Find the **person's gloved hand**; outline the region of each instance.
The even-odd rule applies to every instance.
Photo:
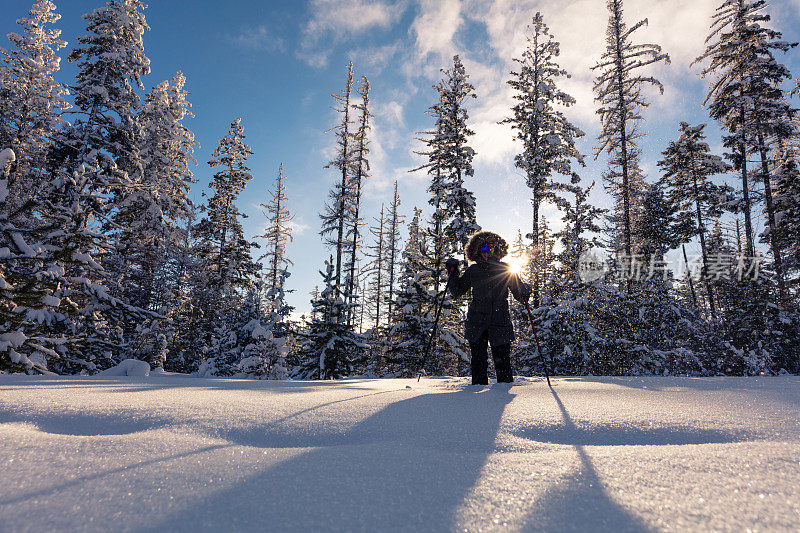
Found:
[[[448,273],[451,276],[459,274],[459,267],[460,263],[458,259],[451,258],[446,261],[445,266]]]

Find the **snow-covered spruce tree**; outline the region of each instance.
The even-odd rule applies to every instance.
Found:
[[[387,315],[387,326],[390,328],[394,321],[393,308],[396,285],[401,266],[402,252],[400,246],[401,240],[400,233],[400,229],[404,221],[404,216],[398,212],[401,204],[398,192],[398,184],[396,179],[394,186],[393,200],[389,206],[387,217],[386,242],[386,264],[387,282],[386,293]]]
[[[788,283],[793,290],[796,301],[798,297],[798,288],[800,269],[800,168],[798,164],[800,157],[796,139],[786,139],[780,144],[778,162],[773,174],[775,216],[782,229],[780,233],[781,245],[785,259],[785,267]]]
[[[278,287],[279,279],[288,266],[292,266],[293,262],[286,255],[286,244],[293,240],[290,223],[294,217],[290,212],[287,206],[288,199],[284,182],[283,166],[281,162],[275,181],[275,185],[269,192],[271,199],[267,204],[261,204],[267,221],[264,232],[259,238],[266,240],[265,253],[258,259],[266,265],[265,277],[268,291],[274,290]]]
[[[369,176],[369,140],[368,136],[370,129],[369,120],[372,116],[369,112],[369,94],[370,86],[367,77],[362,77],[359,92],[362,102],[351,107],[358,112],[357,127],[353,135],[353,141],[352,172],[349,185],[350,195],[349,193],[350,202],[347,210],[346,233],[348,240],[347,250],[350,254],[346,264],[347,270],[347,287],[346,292],[351,304],[349,308],[351,312],[346,320],[352,325],[353,321],[353,313],[356,309],[355,295],[357,276],[357,258],[361,245],[361,226],[362,222],[360,212],[362,194],[364,182]]]
[[[666,197],[663,187],[658,183],[646,184],[640,199],[641,203],[641,211],[633,224],[640,239],[634,252],[646,266],[648,280],[665,281],[671,279],[671,273],[666,267],[665,256],[668,251],[677,247],[682,242],[685,231],[679,219],[677,206]]]
[[[254,304],[256,310],[251,318],[244,314],[246,322],[242,321],[237,331],[239,352],[236,368],[240,374],[261,379],[288,379],[287,357],[290,347],[290,339],[286,333],[288,329],[284,321],[285,317],[283,311],[286,307],[284,290],[285,280],[290,274],[285,270],[279,273],[275,287],[267,291],[262,304],[256,291],[248,301]]]
[[[595,153],[596,158],[604,151],[610,155],[610,169],[604,177],[607,182],[607,186],[615,200],[615,216],[612,220],[619,238],[616,252],[622,252],[629,258],[633,252],[633,203],[636,199],[635,181],[642,178],[638,160],[639,153],[638,140],[644,135],[638,127],[643,120],[641,112],[648,104],[642,93],[643,86],[653,85],[663,93],[663,86],[656,78],[635,74],[638,69],[663,61],[669,62],[669,58],[657,44],[635,44],[630,40],[634,32],[647,24],[645,19],[628,28],[623,19],[623,0],[608,0],[607,5],[610,15],[606,36],[607,46],[598,63],[591,69],[597,73],[594,89],[600,107],[597,112],[601,116],[602,130],[598,139],[599,145]]]
[[[72,126],[60,138],[62,154],[66,160],[66,167],[71,170],[83,164],[97,168],[90,177],[90,191],[112,196],[112,200],[105,205],[104,213],[110,213],[126,195],[133,184],[134,173],[141,172],[139,153],[141,132],[137,117],[141,100],[135,89],[145,89],[140,78],[150,72],[150,61],[145,55],[142,36],[149,29],[143,12],[146,7],[140,0],[111,0],[105,5],[83,16],[87,23],[87,34],[77,38],[79,45],[69,54],[69,61],[78,63],[78,73],[72,90],[76,109],[68,111],[67,115],[73,115]]]
[[[305,332],[300,351],[300,360],[296,372],[298,377],[309,379],[333,379],[348,376],[363,363],[363,353],[367,347],[362,336],[354,332],[351,326],[347,325],[343,317],[349,313],[347,301],[340,296],[335,284],[335,268],[332,256],[325,264],[325,271],[321,273],[325,286],[318,298],[312,301],[312,316]]]
[[[185,241],[171,253],[171,260],[168,265],[167,276],[173,280],[169,285],[170,289],[168,297],[170,303],[165,313],[168,345],[163,369],[171,372],[188,373],[195,372],[201,363],[202,351],[197,347],[202,347],[206,337],[199,327],[203,313],[195,300],[199,270],[199,262],[190,243],[191,239],[190,231],[193,224],[193,217],[189,218],[185,232]]]
[[[714,358],[715,370],[720,373],[738,375],[757,375],[761,373],[778,373],[783,369],[795,373],[800,372],[800,359],[797,348],[800,337],[800,316],[796,310],[783,309],[775,304],[777,287],[774,279],[775,273],[753,264],[750,259],[737,251],[737,247],[723,232],[718,222],[709,233],[707,243],[715,273],[713,279],[714,289],[719,298],[720,311],[724,314],[720,327],[713,331],[712,342],[707,343]],[[720,347],[719,338],[726,339]]]
[[[561,184],[559,188],[561,193],[556,200],[557,205],[562,213],[563,228],[554,235],[561,244],[561,250],[555,257],[558,263],[557,278],[554,297],[558,298],[558,288],[565,285],[574,286],[580,282],[578,274],[580,255],[588,249],[602,245],[597,235],[602,231],[598,221],[607,211],[594,205],[588,199],[595,185],[595,181],[585,188],[580,185],[580,179],[576,174],[569,184]],[[569,200],[565,193],[572,195],[575,199]]]
[[[468,99],[475,98],[474,88],[458,55],[453,57],[453,68],[442,71],[445,77],[435,87],[441,96],[438,113],[437,134],[442,145],[437,164],[441,166],[445,174],[446,186],[441,202],[441,207],[446,215],[443,230],[448,239],[458,246],[457,251],[463,251],[470,236],[481,229],[476,220],[475,208],[476,204],[474,194],[464,187],[465,178],[474,177],[472,162],[475,152],[468,144],[468,138],[475,133],[467,127],[468,115],[466,104]]]
[[[704,134],[705,124],[693,126],[681,121],[679,128],[681,135],[677,141],[672,141],[662,154],[663,158],[659,163],[663,173],[662,184],[666,189],[669,200],[678,208],[683,241],[688,241],[695,236],[699,236],[702,260],[702,277],[712,318],[716,317],[716,309],[712,288],[706,273],[708,269],[708,252],[706,244],[706,222],[718,218],[722,213],[724,204],[730,192],[728,188],[716,185],[710,180],[711,176],[727,172],[731,168],[718,156],[711,154]]]
[[[120,165],[135,159],[135,114],[140,101],[131,84],[141,87],[141,76],[149,71],[149,62],[143,52],[141,37],[147,27],[139,1],[110,2],[87,16],[87,35],[78,38],[81,45],[70,54],[70,60],[79,62],[75,87],[75,107],[73,124],[54,134],[54,149],[47,153],[49,179],[40,181],[39,197],[42,203],[38,213],[42,224],[34,245],[32,235],[16,239],[11,254],[37,260],[30,263],[36,270],[29,277],[25,307],[36,310],[34,314],[18,307],[16,315],[41,326],[35,340],[38,348],[28,354],[37,356],[36,365],[61,373],[90,372],[109,366],[119,354],[122,341],[118,324],[124,323],[128,314],[142,312],[109,294],[106,284],[108,274],[101,265],[101,259],[111,251],[107,236],[97,231],[131,182],[129,175],[121,170]],[[25,344],[19,335],[12,344],[18,355],[24,355]],[[45,350],[46,343],[55,348]]]
[[[242,216],[236,205],[236,200],[252,177],[246,163],[253,150],[243,142],[245,138],[241,120],[237,118],[212,153],[211,168],[220,168],[214,175],[209,186],[215,191],[204,207],[205,216],[193,229],[200,261],[199,267],[202,273],[201,286],[196,297],[204,315],[201,324],[201,332],[213,333],[213,337],[230,339],[235,324],[243,320],[240,316],[240,301],[249,292],[256,291],[254,280],[259,268],[250,257],[250,250],[257,245],[246,240],[241,223]],[[223,374],[234,373],[235,356],[224,355],[222,348],[208,352],[209,363],[204,368]],[[222,346],[217,341],[214,346]]]
[[[47,370],[47,352],[58,346],[52,328],[58,304],[51,296],[54,286],[47,274],[53,259],[44,250],[44,241],[50,228],[40,214],[47,209],[43,196],[51,178],[46,171],[46,159],[51,150],[53,132],[64,124],[58,114],[68,106],[63,97],[67,90],[52,77],[59,68],[58,50],[67,44],[58,38],[61,31],[52,27],[60,18],[51,2],[44,0],[33,5],[29,17],[17,20],[23,30],[21,34],[11,32],[8,36],[13,46],[10,50],[0,49],[0,258],[0,371],[42,372]]]
[[[571,96],[559,89],[557,83],[560,78],[569,78],[569,74],[557,64],[561,44],[555,41],[544,21],[541,13],[537,12],[528,28],[527,46],[521,57],[513,60],[519,64],[519,71],[511,73],[512,79],[507,82],[515,91],[516,104],[512,108],[513,116],[500,123],[509,123],[516,132],[516,139],[522,143],[522,151],[515,158],[515,165],[525,173],[526,183],[531,190],[531,201],[533,212],[531,237],[534,248],[538,248],[539,220],[541,204],[546,201],[555,201],[554,175],[572,176],[572,160],[583,165],[583,157],[575,146],[575,140],[585,134],[570,122],[559,108],[573,105],[576,101]],[[532,281],[534,306],[538,306],[540,301],[539,277],[535,274]]]
[[[347,220],[351,194],[350,185],[353,160],[352,133],[351,100],[353,84],[353,68],[352,61],[348,61],[348,66],[345,86],[339,94],[332,95],[338,106],[335,110],[341,114],[341,122],[329,131],[334,131],[338,148],[336,158],[327,164],[325,168],[335,167],[339,171],[341,178],[333,186],[329,194],[329,202],[321,216],[322,228],[320,233],[325,239],[326,244],[335,250],[335,284],[336,290],[342,290],[342,282],[341,275],[346,243],[345,225]]]
[[[408,228],[409,236],[402,253],[403,263],[398,280],[398,288],[393,304],[396,315],[388,334],[389,347],[387,357],[390,371],[399,377],[410,377],[422,371],[426,362],[424,358],[429,340],[434,318],[430,296],[423,280],[426,276],[421,266],[423,261],[422,244],[425,237],[420,226],[422,211],[414,207],[414,214]]]
[[[760,155],[760,171],[753,177],[763,182],[767,229],[763,238],[770,244],[780,293],[785,298],[784,277],[780,245],[781,240],[773,203],[769,153],[772,148],[778,148],[780,138],[789,136],[794,128],[791,123],[797,112],[788,102],[781,87],[782,82],[792,78],[787,68],[775,60],[774,50],[785,52],[798,44],[782,41],[780,33],[765,26],[771,17],[764,12],[768,4],[762,0],[753,1],[738,0],[724,2],[717,11],[707,43],[716,38],[697,61],[711,58],[711,63],[703,72],[704,76],[712,72],[717,78],[709,91],[706,101],[713,117],[719,119],[731,133],[726,139],[726,146],[738,149],[738,154],[734,154],[734,164],[739,158],[743,181],[746,234],[750,236],[748,242],[752,247],[752,228],[748,228],[750,199],[746,190],[747,182],[746,155],[750,152]]]
[[[182,122],[188,117],[193,117],[184,87],[186,78],[179,71],[171,81],[164,81],[151,90],[141,107],[137,120],[140,130],[138,145],[138,155],[141,167],[133,176],[136,184],[124,196],[112,214],[115,244],[114,259],[106,261],[118,281],[118,293],[123,300],[144,309],[164,315],[172,314],[170,307],[174,302],[171,297],[178,282],[175,262],[186,239],[186,225],[194,206],[188,195],[190,185],[194,182],[190,164],[197,164],[191,153],[197,145],[193,134]],[[163,362],[151,354],[149,336],[161,337],[166,326],[160,319],[144,324],[133,322],[124,325],[126,335],[134,344],[129,352],[132,356],[149,361],[152,366],[162,366]]]
[[[713,76],[712,81],[704,102],[713,118],[720,121],[729,134],[723,138],[724,145],[734,152],[728,155],[742,178],[742,209],[745,219],[746,252],[751,256],[755,256],[755,249],[751,214],[750,181],[747,165],[749,154],[757,153],[761,155],[761,176],[765,186],[768,226],[772,230],[777,230],[771,198],[767,154],[769,137],[781,132],[795,112],[784,99],[780,84],[790,77],[788,70],[776,62],[773,55],[774,50],[785,51],[796,44],[782,41],[780,33],[769,28],[764,24],[771,18],[764,12],[768,4],[763,0],[724,0],[714,14],[709,35],[706,39],[707,48],[694,62],[709,61],[702,71],[702,77]],[[773,231],[776,238],[771,240],[776,268],[781,269],[780,252],[778,248],[779,234]]]
[[[556,264],[547,304],[534,311],[537,323],[556,368],[565,373],[586,374],[591,359],[598,350],[596,344],[599,334],[591,321],[591,304],[597,290],[595,284],[583,283],[578,274],[580,254],[594,246],[600,245],[597,235],[600,231],[598,221],[606,211],[591,204],[588,199],[594,183],[587,188],[580,187],[578,177],[574,176],[571,184],[560,184],[561,194],[555,199],[562,213],[563,229],[553,236],[560,241],[561,249],[555,256]],[[539,373],[543,372],[541,356],[533,360],[535,353],[534,340],[528,336],[523,338],[518,350],[521,362],[520,368]],[[566,191],[575,196],[573,201],[567,200]],[[529,326],[525,325],[520,331],[528,331]]]
[[[123,265],[123,291],[128,301],[146,309],[157,311],[169,303],[165,299],[168,289],[163,278],[165,263],[170,260],[170,254],[185,241],[185,225],[194,206],[188,195],[189,187],[194,181],[189,165],[196,162],[192,155],[197,144],[193,134],[182,122],[188,117],[193,117],[184,87],[186,78],[179,71],[171,82],[165,81],[153,88],[146,98],[137,117],[141,133],[138,150],[142,170],[136,174],[136,185],[126,195],[112,215],[115,227],[117,253]]]
[[[380,329],[387,312],[383,306],[387,282],[386,276],[387,262],[386,230],[388,225],[385,213],[385,205],[382,203],[380,214],[375,220],[375,225],[369,228],[373,238],[373,243],[368,248],[366,255],[370,260],[363,271],[369,277],[368,292],[364,294],[366,300],[361,304],[369,307],[369,316],[373,325],[376,330]]]
[[[439,95],[438,103],[430,107],[428,113],[435,121],[435,130],[424,133],[423,141],[427,150],[418,153],[428,159],[427,163],[413,170],[426,170],[431,177],[429,204],[433,207],[430,222],[420,242],[422,260],[417,266],[420,276],[416,281],[427,287],[430,309],[434,308],[444,289],[444,263],[449,257],[461,255],[470,235],[480,229],[475,220],[475,198],[464,186],[464,178],[475,175],[471,162],[476,152],[467,145],[468,137],[474,133],[467,127],[468,114],[465,105],[467,98],[475,98],[474,88],[468,81],[468,77],[459,57],[455,55],[453,69],[443,70],[444,78],[434,87]],[[426,362],[427,372],[455,372],[459,365],[459,360],[465,358],[464,340],[459,333],[462,313],[459,304],[446,295],[430,356]]]
[[[52,26],[62,17],[55,13],[55,5],[49,0],[41,0],[33,5],[28,18],[20,18],[17,22],[22,28],[22,33],[9,33],[8,37],[14,47],[9,50],[0,49],[0,151],[7,149],[13,151],[16,160],[9,166],[6,182],[7,193],[0,207],[0,212],[9,221],[26,227],[34,223],[30,216],[34,211],[32,203],[42,181],[50,178],[45,171],[47,155],[52,145],[51,134],[64,125],[59,113],[69,106],[64,99],[68,89],[53,78],[61,66],[57,51],[67,45],[59,38],[61,31]]]

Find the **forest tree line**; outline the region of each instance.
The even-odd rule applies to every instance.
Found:
[[[264,205],[264,229],[257,243],[245,237],[237,201],[252,178],[243,120],[235,119],[210,156],[211,180],[204,204],[196,207],[189,197],[196,140],[184,121],[193,116],[182,72],[145,92],[144,78],[151,70],[142,39],[148,28],[141,0],[112,0],[85,16],[86,30],[67,57],[79,67],[72,86],[55,81],[62,42],[54,3],[38,0],[0,55],[0,372],[77,374],[98,372],[130,357],[167,370],[209,376],[324,379],[351,376],[463,375],[468,371],[468,347],[461,331],[467,302],[446,295],[445,260],[462,256],[467,239],[478,230],[476,200],[468,185],[475,177],[468,109],[477,94],[458,55],[432,90],[428,130],[419,133],[421,165],[413,171],[428,175],[429,215],[416,207],[404,217],[397,186],[373,219],[363,212],[364,189],[370,179],[370,82],[348,62],[343,88],[333,96],[339,119],[328,132],[337,140],[335,158],[323,165],[334,179],[320,216],[320,234],[330,254],[320,262],[320,279],[308,314],[295,320],[284,296],[293,263],[287,253],[292,216],[281,163]],[[520,148],[514,161],[530,190],[531,228],[513,238],[511,255],[524,264],[521,275],[532,286],[532,316],[540,335],[542,354],[535,348],[525,308],[515,305],[514,368],[519,375],[541,374],[546,360],[558,374],[749,374],[800,372],[800,316],[797,310],[800,275],[800,195],[798,115],[791,102],[799,87],[777,56],[796,48],[770,27],[764,0],[723,0],[715,13],[695,68],[709,83],[704,106],[723,131],[724,154],[712,154],[702,124],[679,123],[673,140],[657,155],[659,176],[646,176],[641,166],[646,86],[664,89],[646,68],[669,60],[668,50],[636,40],[646,21],[626,24],[622,0],[608,0],[607,46],[593,70],[600,128],[595,154],[582,154],[576,143],[586,135],[565,114],[576,101],[559,86],[569,73],[558,64],[561,47],[538,12],[526,30],[527,43],[507,81],[515,95],[506,119]],[[588,156],[608,160],[600,183],[612,200],[608,210],[592,204],[596,180],[580,174]],[[588,252],[603,248],[608,268],[589,280],[582,271]],[[685,268],[681,276],[665,259],[672,250],[681,250]],[[699,268],[691,275],[685,244],[699,247]],[[559,225],[541,215],[546,203],[558,207]],[[765,230],[756,235],[753,214],[764,214]]]

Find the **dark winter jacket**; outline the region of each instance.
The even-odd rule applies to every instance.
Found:
[[[508,303],[509,290],[518,301],[524,301],[530,296],[530,290],[526,284],[520,281],[517,275],[510,272],[508,264],[499,260],[507,254],[507,243],[500,236],[490,232],[479,232],[472,236],[465,250],[467,260],[473,262],[461,276],[456,272],[452,273],[448,282],[448,287],[452,295],[457,298],[472,290],[472,299],[469,305],[465,327],[465,335],[470,342],[476,342],[487,328],[490,342],[494,347],[509,343],[515,339]],[[480,255],[480,246],[488,242],[495,244],[493,255],[487,261],[483,261]]]

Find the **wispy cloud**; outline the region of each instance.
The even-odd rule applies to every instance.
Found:
[[[359,48],[352,50],[348,54],[350,58],[358,68],[359,70],[367,72],[372,76],[381,74],[386,67],[392,65],[395,57],[400,49],[400,43],[391,43],[386,45],[372,48]]]
[[[248,50],[255,51],[271,51],[286,52],[286,43],[283,39],[276,35],[265,25],[260,25],[255,27],[245,27],[236,35],[229,36],[229,40],[235,45]]]
[[[397,22],[405,9],[406,4],[404,0],[392,1],[370,0],[311,0],[309,7],[310,15],[302,30],[302,40],[297,55],[311,66],[321,67],[326,65],[331,51],[332,44],[351,39],[371,29],[386,29]]]
[[[461,11],[462,4],[460,0],[421,0],[419,4],[419,13],[410,27],[415,39],[415,43],[418,54],[423,57],[433,53],[442,56],[451,55],[454,50],[454,37],[463,22]]]
[[[294,237],[305,234],[311,228],[309,224],[304,223],[303,219],[300,215],[296,215],[293,220],[286,225],[290,228],[292,234]]]

